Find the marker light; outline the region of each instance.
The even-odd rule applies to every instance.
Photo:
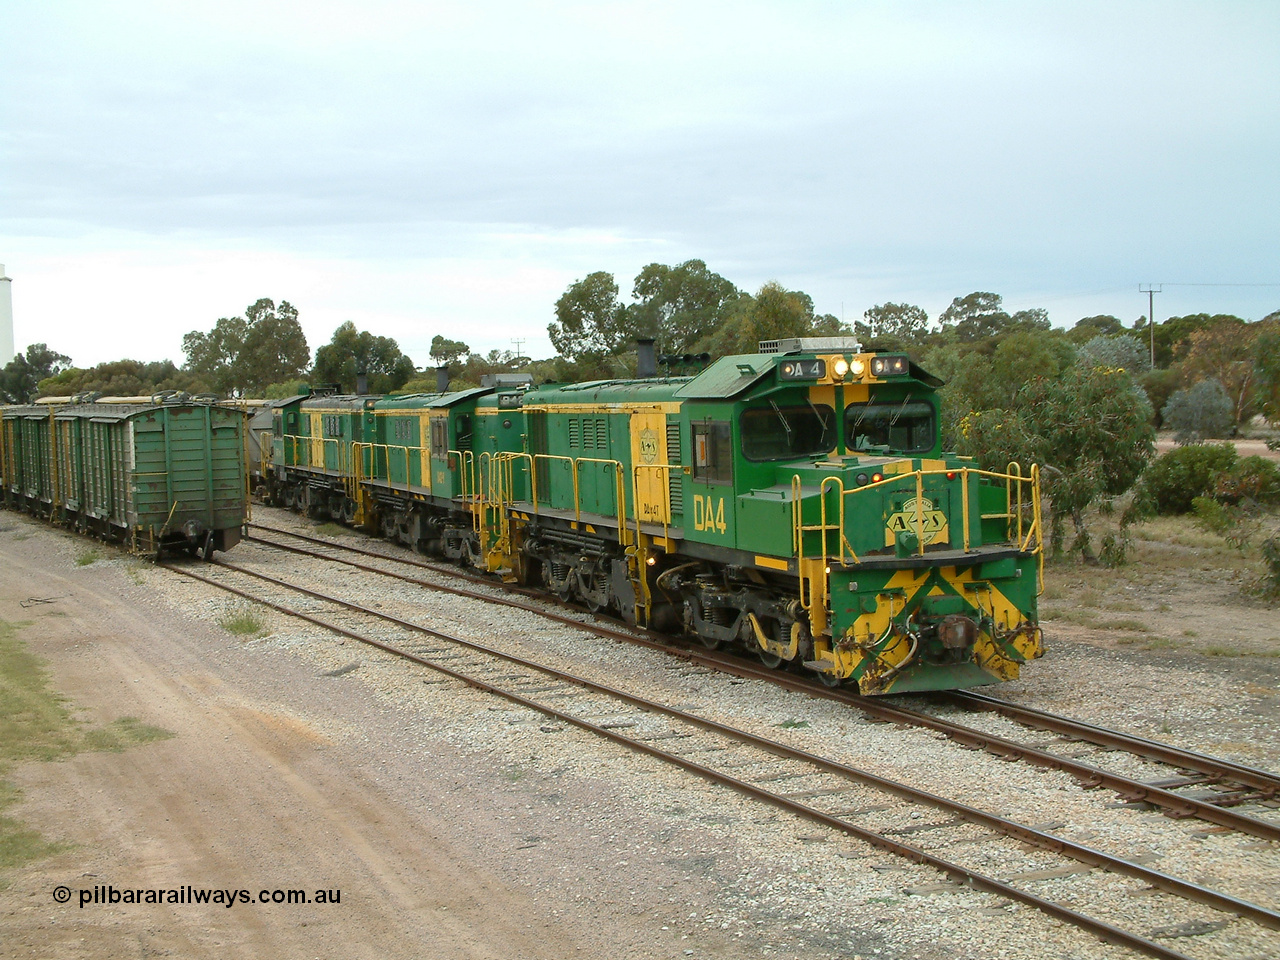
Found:
[[[850,365],[845,359],[841,358],[836,360],[833,365],[833,370],[836,377],[842,379],[847,375],[850,369]]]
[[[872,483],[879,483],[884,479],[882,473],[874,473],[872,476]]]
[[[885,355],[872,358],[871,372],[874,376],[879,377],[905,374],[909,372],[909,362],[906,356]]]
[[[646,558],[646,564],[649,566],[654,566],[656,563],[656,556],[650,556]]]

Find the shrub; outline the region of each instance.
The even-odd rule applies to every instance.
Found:
[[[1165,425],[1175,431],[1175,439],[1179,444],[1196,443],[1209,438],[1221,438],[1229,435],[1235,423],[1234,406],[1221,382],[1215,379],[1207,379],[1197,383],[1189,389],[1175,391],[1162,411],[1162,419]]]
[[[1217,500],[1209,497],[1197,497],[1193,499],[1192,508],[1197,524],[1207,530],[1223,537],[1229,545],[1238,550],[1243,550],[1262,526],[1262,520],[1254,507],[1243,505],[1225,505]]]
[[[1214,494],[1218,478],[1236,466],[1238,459],[1234,447],[1224,443],[1185,446],[1170,451],[1152,462],[1142,477],[1140,497],[1148,511],[1160,514],[1183,514],[1191,511],[1193,498]]]
[[[1226,504],[1236,504],[1246,500],[1252,500],[1264,504],[1274,504],[1280,501],[1280,469],[1273,462],[1258,456],[1249,456],[1239,460],[1226,472],[1217,477],[1213,490],[1214,499]]]
[[[1271,537],[1263,542],[1261,549],[1265,570],[1263,581],[1263,592],[1270,597],[1280,596],[1280,535]]]
[[[1110,336],[1096,336],[1085,343],[1080,349],[1080,362],[1088,366],[1100,366],[1125,369],[1135,374],[1143,373],[1150,370],[1150,355],[1147,348],[1135,337],[1130,335]]]

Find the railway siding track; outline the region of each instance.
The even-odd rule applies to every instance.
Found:
[[[1254,798],[1268,802],[1280,792],[1280,776],[1255,769],[978,694],[943,695],[939,701],[1001,714],[1016,722],[1111,750],[1120,750],[1174,767],[1174,774],[1152,782],[1136,779],[1038,745],[1016,741],[940,716],[842,690],[833,690],[788,673],[755,666],[739,658],[700,648],[673,647],[670,639],[648,631],[605,626],[548,610],[545,596],[533,601],[494,596],[493,591],[501,589],[527,596],[531,594],[452,567],[411,557],[402,557],[256,524],[254,529],[310,543],[317,547],[416,568],[474,583],[485,592],[455,587],[261,537],[250,538],[259,543],[300,555],[324,559],[431,589],[515,607],[597,635],[664,650],[711,669],[747,678],[763,679],[788,689],[848,704],[873,719],[930,729],[963,746],[1071,775],[1084,789],[1102,788],[1114,792],[1122,802],[1147,805],[1175,818],[1192,818],[1274,843],[1280,841],[1280,823],[1233,808]],[[1219,784],[1227,790],[1209,797],[1180,793],[1177,789],[1203,784]]]
[[[974,691],[957,691],[938,697],[969,711],[994,713],[1028,728],[1054,733],[1070,742],[1086,741],[1107,750],[1119,750],[1185,771],[1182,776],[1172,778],[1164,785],[1171,788],[1204,786],[1212,789],[1201,798],[1216,806],[1232,807],[1253,803],[1280,809],[1280,774],[1189,751],[1167,744],[1071,719]]]
[[[1279,944],[1280,915],[1264,907],[1199,886],[1028,826],[689,712],[438,631],[418,623],[232,564],[218,563],[213,578],[175,567],[170,569],[380,649],[682,769],[940,871],[957,882],[1027,904],[1112,942],[1163,958],[1187,956],[1150,938],[1185,926],[1190,915],[1209,939],[1228,949],[1231,942]],[[1122,876],[1139,881],[1141,913],[1147,936],[1081,912],[1078,905],[1111,899],[1101,889],[1114,886]],[[308,613],[226,581],[248,577],[274,591],[303,596],[312,610]],[[927,808],[916,823],[902,817],[902,801]],[[1055,885],[1052,900],[1028,888],[1049,880]],[[382,638],[369,637],[374,622]],[[904,837],[920,838],[919,846],[905,842]],[[952,858],[967,853],[967,864]],[[896,801],[885,805],[886,793]]]

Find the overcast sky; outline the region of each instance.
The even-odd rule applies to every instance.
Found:
[[[855,2],[497,3],[60,2],[0,0],[0,260],[13,280],[16,345],[42,340],[83,366],[121,357],[182,360],[180,338],[265,296],[295,304],[313,350],[344,320],[393,338],[421,366],[436,333],[487,351],[525,339],[524,353],[545,357],[554,302],[568,284],[597,269],[614,272],[625,294],[642,265],[696,259],[751,292],[770,279],[813,295],[817,310],[855,319],[876,302],[914,301],[935,317],[953,298],[979,289],[1003,294],[1008,309],[1044,306],[1059,327],[1100,312],[1131,321],[1148,308],[1139,283],[1164,282],[1156,318],[1205,311],[1259,318],[1280,306],[1280,3],[863,3]]]

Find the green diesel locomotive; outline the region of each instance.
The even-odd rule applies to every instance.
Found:
[[[277,502],[367,527],[426,552],[442,554],[659,630],[691,636],[709,647],[740,644],[771,666],[800,664],[831,685],[852,679],[865,694],[960,688],[1016,678],[1020,665],[1044,652],[1035,608],[1043,572],[1038,470],[982,471],[969,459],[940,451],[936,380],[904,355],[872,354],[845,337],[768,342],[755,354],[721,358],[697,375],[532,386],[499,380],[488,388],[401,397],[297,397],[276,407],[269,492]]]

